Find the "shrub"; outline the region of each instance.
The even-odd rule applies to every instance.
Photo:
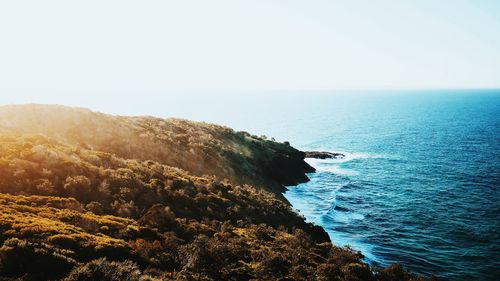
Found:
[[[341,269],[341,271],[344,276],[345,281],[346,280],[357,281],[370,281],[375,280],[375,279],[368,265],[359,263],[350,263],[346,265],[344,265]],[[397,279],[400,280],[405,280],[403,279]]]
[[[91,182],[87,177],[83,175],[78,175],[80,176],[68,177],[67,177],[64,185],[64,189],[70,197],[71,196],[77,198],[81,198],[88,194],[90,190]]]
[[[139,221],[142,225],[154,228],[157,228],[164,231],[171,227],[175,225],[176,221],[174,212],[168,206],[166,207],[160,204],[156,204],[151,207],[148,210],[141,218]]]
[[[85,206],[86,209],[91,212],[97,215],[103,215],[104,213],[104,208],[102,204],[98,202],[94,201],[91,202]]]
[[[60,249],[44,243],[33,243],[15,238],[5,241],[0,250],[0,273],[4,276],[14,278],[18,278],[27,275],[27,280],[46,280],[59,278],[65,275],[77,262],[71,257],[75,254],[70,251]]]
[[[184,269],[195,272],[211,272],[218,269],[215,267],[220,265],[210,251],[210,242],[207,236],[203,235],[199,235],[192,243],[181,247],[180,252],[180,257],[182,261]]]
[[[270,274],[271,276],[275,275],[273,276],[279,275],[277,276],[285,275],[287,274],[290,268],[290,262],[280,254],[278,253],[271,253],[267,255],[261,261],[261,265],[260,270],[262,274]]]
[[[136,264],[130,261],[119,262],[115,261],[110,262],[104,258],[94,260],[76,268],[63,280],[66,281],[93,281],[97,280],[102,281],[137,281],[141,280],[141,272]]]

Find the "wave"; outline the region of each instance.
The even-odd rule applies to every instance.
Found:
[[[365,216],[363,214],[351,212],[339,212],[337,211],[333,213],[333,218],[334,222],[349,223],[356,220],[361,220],[365,219]]]
[[[354,220],[361,220],[366,219],[364,215],[353,211],[348,208],[337,205],[337,201],[336,198],[330,203],[330,207],[322,216],[322,220],[327,224],[332,222],[349,223]]]
[[[333,153],[339,153],[345,155],[345,157],[339,158],[320,159],[310,158],[306,158],[305,161],[316,169],[317,171],[330,173],[338,175],[347,176],[358,176],[359,172],[351,169],[345,168],[340,165],[354,160],[365,159],[384,159],[389,158],[388,156],[379,154],[372,154],[361,152],[356,152],[352,153],[343,151],[334,151],[322,150],[320,151],[325,151]]]
[[[359,175],[359,172],[349,169],[342,168],[338,166],[328,166],[330,167],[325,167],[317,168],[317,170],[324,172],[328,172],[339,175],[350,176],[355,176]]]
[[[318,185],[317,178],[322,180],[319,184],[326,184],[331,190],[330,198],[326,199],[322,195],[318,198],[309,194],[308,198],[304,198],[303,194],[294,199],[301,202],[297,204],[300,211],[307,218],[315,223],[323,226],[334,243],[339,246],[350,246],[356,250],[362,251],[365,256],[365,261],[370,262],[378,261],[373,252],[373,246],[363,239],[352,233],[348,234],[339,231],[338,227],[354,224],[366,218],[364,214],[355,211],[343,206],[337,206],[337,194],[341,188],[347,187],[353,184],[351,177],[355,177],[360,175],[359,171],[350,168],[356,166],[348,163],[352,161],[367,159],[372,159],[391,158],[385,155],[360,152],[353,152],[320,150],[346,155],[342,158],[319,159],[307,158],[306,161],[317,170],[316,175],[312,176],[312,181],[304,186],[312,187]],[[317,189],[310,188],[306,189],[308,193],[317,193]],[[320,200],[330,203],[329,207],[325,208],[324,204],[319,203]],[[342,184],[338,185],[332,185],[333,182],[339,183],[339,179]],[[330,176],[337,175],[341,178]]]
[[[362,240],[357,235],[353,234],[347,234],[332,230],[327,227],[326,230],[329,235],[331,240],[336,246],[345,247],[347,246],[353,249],[362,253],[364,257],[364,261],[369,262],[367,263],[379,262],[378,257],[374,254],[374,250],[375,246]]]
[[[342,163],[349,162],[353,160],[364,159],[377,159],[390,158],[386,155],[378,154],[372,154],[361,152],[354,152],[354,153],[342,151],[333,151],[317,149],[319,150],[328,152],[333,153],[339,153],[345,155],[344,157],[340,158],[319,159],[311,158],[307,158],[306,160],[309,164],[313,165],[316,163],[320,164],[323,163]]]

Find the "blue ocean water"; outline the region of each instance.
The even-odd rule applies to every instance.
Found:
[[[440,276],[452,280],[500,280],[500,91],[496,90],[469,91],[384,92],[356,93],[299,93],[231,98],[224,99],[216,114],[200,114],[199,119],[215,122],[288,141],[301,150],[321,150],[346,153],[345,159],[325,160],[308,160],[318,171],[310,175],[310,182],[291,187],[285,195],[296,209],[309,220],[323,226],[330,235],[334,243],[351,246],[365,254],[367,260],[376,265],[385,265],[398,262],[415,272]]]
[[[334,242],[361,250],[371,262],[382,265],[399,262],[419,273],[434,274],[455,280],[500,280],[500,96],[437,96],[394,98],[389,100],[359,104],[357,108],[361,113],[352,113],[337,117],[331,115],[322,120],[332,134],[303,144],[303,149],[343,152],[348,156],[343,159],[309,161],[319,172],[310,175],[311,182],[290,188],[286,196],[309,220],[326,227]],[[343,122],[342,128],[336,128],[338,122]]]

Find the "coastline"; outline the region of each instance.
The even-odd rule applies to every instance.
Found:
[[[339,206],[335,203],[337,194],[346,184],[341,181],[334,183],[326,183],[319,180],[327,175],[335,174],[344,177],[359,175],[353,171],[347,169],[336,167],[325,167],[322,165],[336,165],[357,159],[372,158],[380,158],[380,155],[370,155],[366,153],[351,153],[344,151],[340,152],[334,151],[312,151],[305,150],[306,155],[315,155],[312,157],[306,157],[304,160],[316,170],[310,173],[305,173],[308,177],[308,181],[288,186],[284,196],[291,206],[306,222],[311,223],[320,227],[325,231],[330,239],[335,245],[343,247],[348,246],[363,254],[365,262],[371,265],[380,265],[381,260],[374,255],[373,250],[374,245],[359,240],[347,234],[333,230],[332,228],[327,229],[328,225],[324,220],[332,220],[335,215],[332,213],[334,208],[336,214],[347,215],[341,223],[346,221],[364,219],[364,216],[352,210]],[[315,194],[317,188],[321,189],[321,193],[330,199],[323,202],[319,201]],[[327,204],[327,206],[317,207],[323,204]],[[310,182],[312,178],[315,182]]]
[[[322,281],[334,277],[343,280],[415,280],[414,276],[397,265],[382,269],[369,267],[359,252],[334,245],[324,227],[308,222],[293,210],[293,205],[285,197],[286,185],[303,184],[310,180],[307,174],[316,170],[305,161],[305,153],[294,148],[287,142],[282,143],[212,124],[175,119],[116,116],[60,106],[28,105],[24,106],[0,107],[0,121],[0,149],[3,153],[0,170],[4,176],[0,183],[0,226],[8,231],[0,233],[0,259],[2,280],[14,280],[27,274],[33,280],[54,280],[69,276],[75,281],[82,272],[86,274],[97,265],[104,266],[96,274],[134,274],[137,278],[152,274],[159,280],[235,280],[282,280],[310,280],[311,275]]]

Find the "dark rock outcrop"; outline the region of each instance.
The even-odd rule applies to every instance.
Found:
[[[269,156],[261,160],[258,166],[262,168],[262,171],[266,178],[270,179],[275,182],[284,185],[296,185],[300,183],[306,182],[310,179],[306,175],[306,173],[315,172],[315,169],[304,161],[305,153],[290,147],[285,147],[269,143],[270,147],[274,146]]]
[[[344,158],[345,156],[344,154],[340,153],[331,152],[313,151],[307,151],[309,152],[305,152],[305,158],[325,159],[331,159]]]

